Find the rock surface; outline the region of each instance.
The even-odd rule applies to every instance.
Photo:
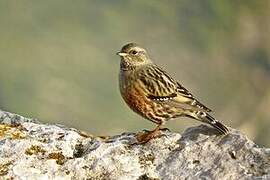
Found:
[[[187,129],[182,135],[167,131],[163,131],[164,136],[152,140],[144,145],[140,145],[134,144],[135,140],[134,133],[124,133],[120,135],[109,137],[95,137],[71,128],[67,128],[61,125],[43,124],[35,120],[28,119],[21,116],[6,112],[0,111],[0,179],[121,179],[202,179],[270,179],[270,149],[259,147],[238,131],[231,129],[231,133],[225,136],[217,136],[216,131],[209,127],[203,125]]]

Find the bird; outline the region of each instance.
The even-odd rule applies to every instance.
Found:
[[[210,125],[216,129],[222,135],[228,134],[229,130],[226,126],[212,116],[210,114],[212,110],[197,100],[192,93],[177,81],[168,73],[152,61],[146,50],[135,43],[128,43],[122,47],[120,51],[116,54],[120,56],[120,62],[119,85],[121,95],[126,103],[133,111],[142,116],[142,117],[151,121],[157,125],[154,130],[143,133],[139,133],[137,136],[137,141],[142,144],[147,142],[152,139],[159,136],[161,128],[167,121],[180,117],[188,117]]]

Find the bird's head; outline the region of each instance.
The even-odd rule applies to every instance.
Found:
[[[117,53],[121,58],[121,68],[128,70],[130,69],[134,69],[137,67],[151,63],[151,60],[150,60],[146,51],[146,50],[139,46],[135,43],[129,43],[122,47],[121,51]]]

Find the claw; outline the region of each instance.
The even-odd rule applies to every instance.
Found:
[[[141,130],[146,133],[151,131],[146,129],[145,129]]]
[[[168,128],[161,128],[158,130],[165,131],[171,132],[172,131]]]

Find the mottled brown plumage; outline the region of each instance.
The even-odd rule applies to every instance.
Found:
[[[134,43],[130,43],[125,45],[118,54],[121,58],[119,79],[120,91],[123,98],[127,104],[131,109],[145,118],[157,124],[158,124],[157,128],[153,131],[138,138],[139,141],[143,143],[153,138],[158,131],[159,127],[172,118],[181,117],[189,117],[211,125],[224,134],[228,133],[227,127],[208,114],[212,111],[201,103],[186,89],[182,85],[176,81],[167,73],[151,61],[146,51]]]

